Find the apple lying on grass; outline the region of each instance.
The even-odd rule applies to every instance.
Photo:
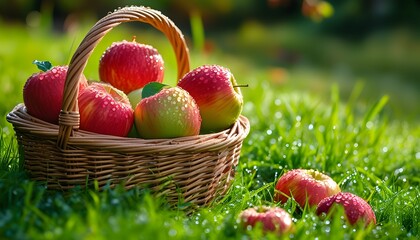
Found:
[[[144,87],[142,91],[142,99],[137,105],[134,112],[135,124],[138,133],[140,137],[148,139],[165,138],[173,138],[178,137],[198,135],[200,130],[201,118],[198,106],[188,92],[178,87],[170,87],[161,83],[151,82]]]
[[[68,67],[69,66],[57,66],[53,67],[49,61],[39,61],[35,60],[33,63],[37,65],[37,66],[42,72],[35,73],[27,79],[23,89],[23,100],[28,113],[34,117],[50,123],[57,124],[62,105],[63,93]],[[83,74],[79,80],[79,92],[89,84]]]
[[[142,88],[148,83],[153,81],[162,82],[164,75],[164,63],[162,57],[156,49],[149,45],[137,43],[134,37],[132,42],[127,41],[115,42],[104,52],[100,60],[99,67],[99,74],[100,80],[109,83],[127,94],[136,89]]]
[[[283,234],[290,233],[294,231],[294,224],[291,215],[285,210],[278,207],[274,207],[263,206],[259,207],[249,208],[242,211],[239,216],[239,219],[242,225],[246,228],[249,226],[254,227],[258,224],[260,224],[264,232],[273,232],[280,235]]]
[[[348,192],[341,192],[329,197],[324,199],[318,204],[317,208],[316,213],[321,216],[331,215],[335,213],[334,209],[340,206],[344,208],[345,217],[352,226],[360,222],[367,226],[376,224],[376,218],[374,212],[369,204],[365,200],[358,196]]]
[[[202,118],[201,131],[203,133],[217,132],[228,128],[237,121],[243,107],[243,97],[234,77],[230,70],[224,67],[216,65],[203,65],[189,72],[179,81],[177,85],[190,93],[190,94],[195,100],[200,109],[200,113]]]
[[[312,169],[295,169],[287,172],[279,178],[276,184],[274,199],[276,202],[285,203],[289,198],[293,198],[303,210],[307,203],[310,208],[316,207],[321,200],[342,191],[338,185],[332,178],[327,175]]]
[[[80,129],[97,133],[125,137],[131,129],[134,120],[133,115],[133,111],[128,98],[125,93],[108,84],[99,82],[93,82],[81,91],[79,95],[78,101],[80,117]]]

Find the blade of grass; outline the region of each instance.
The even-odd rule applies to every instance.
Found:
[[[389,96],[385,95],[371,107],[363,120],[363,126],[366,126],[366,124],[378,115],[384,107],[388,101],[389,100]]]

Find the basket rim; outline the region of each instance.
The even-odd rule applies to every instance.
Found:
[[[109,151],[148,154],[157,153],[200,152],[204,149],[207,151],[215,151],[229,144],[235,144],[243,141],[249,133],[250,129],[250,123],[247,117],[240,115],[237,121],[228,129],[218,132],[199,135],[166,139],[146,139],[131,137],[122,137],[109,135],[99,134],[82,130],[74,130],[73,135],[69,137],[68,146],[72,146],[92,148],[98,148]],[[26,133],[36,137],[52,141],[56,141],[59,136],[59,125],[49,123],[34,117],[27,113],[25,105],[20,102],[12,111],[8,113],[6,118],[13,126],[17,131]],[[68,151],[72,151],[70,148]]]

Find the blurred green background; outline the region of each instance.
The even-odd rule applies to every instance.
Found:
[[[240,83],[266,82],[276,88],[300,91],[304,94],[325,95],[326,100],[333,84],[339,85],[341,100],[346,101],[356,86],[362,86],[362,102],[374,101],[384,95],[390,95],[390,101],[387,109],[394,117],[407,121],[419,121],[420,111],[418,106],[420,89],[420,31],[420,2],[413,0],[355,0],[349,1],[327,0],[184,0],[180,1],[160,0],[126,0],[116,1],[110,0],[70,1],[60,0],[12,1],[0,0],[0,67],[3,96],[3,100],[2,117],[16,104],[16,98],[7,98],[20,92],[25,80],[37,69],[30,62],[35,59],[45,60],[49,58],[54,64],[67,64],[77,45],[95,21],[114,9],[128,5],[145,5],[161,11],[176,23],[188,40],[192,57],[192,67],[207,63],[215,63],[226,66],[241,76]],[[130,33],[147,42],[154,42],[167,60],[166,75],[170,77],[174,74],[173,56],[166,54],[168,46],[164,41],[155,41],[162,37],[149,28],[128,23],[123,29],[117,30],[104,41],[92,58],[97,61],[101,53],[111,42],[131,38]],[[97,79],[96,65],[88,65],[85,74],[92,79]],[[19,84],[13,83],[18,78]]]

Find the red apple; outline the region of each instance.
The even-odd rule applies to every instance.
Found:
[[[281,208],[277,207],[271,207],[263,206],[261,207],[249,208],[245,210],[240,213],[239,217],[241,224],[245,227],[249,226],[254,227],[258,224],[261,224],[264,232],[274,232],[278,234],[283,234],[293,232],[294,228],[294,224],[291,216],[288,212]]]
[[[316,207],[321,200],[325,198],[333,195],[341,191],[340,187],[338,185],[332,178],[327,175],[312,169],[294,169],[286,173],[279,178],[275,187],[275,192],[274,199],[276,202],[285,203],[289,198],[293,197],[300,207],[304,208],[307,202],[309,207]]]
[[[67,73],[68,66],[58,66],[52,67],[51,62],[34,61],[34,62],[42,72],[36,73],[29,77],[26,82],[23,89],[23,100],[28,113],[34,117],[35,117],[50,123],[57,124],[62,105],[62,101],[65,81]],[[82,75],[79,81],[79,89],[82,90],[88,85],[86,78]]]
[[[97,133],[125,137],[131,129],[134,120],[133,115],[133,110],[127,97],[123,92],[108,84],[97,82],[93,82],[81,92],[78,99],[80,118],[80,129]]]
[[[193,98],[184,90],[178,87],[171,87],[158,83],[148,83],[143,89],[142,96],[142,100],[138,103],[134,113],[135,119],[135,125],[140,137],[149,139],[154,138],[173,138],[178,137],[198,135],[200,130],[201,119],[198,107]]]
[[[203,133],[216,132],[229,128],[238,119],[243,107],[243,97],[234,77],[230,70],[221,66],[215,65],[204,65],[193,70],[188,73],[178,82],[178,86],[188,91],[198,104],[202,120],[201,130]]]
[[[137,43],[134,38],[132,42],[124,41],[114,43],[105,51],[100,60],[99,67],[99,72],[100,80],[106,82],[123,91],[127,94],[132,91],[143,87],[148,83],[153,81],[162,82],[164,75],[164,65],[162,57],[154,47],[148,45]]]
[[[322,215],[330,213],[334,215],[333,206],[340,206],[344,208],[345,216],[348,221],[351,225],[354,225],[361,221],[366,226],[373,224],[374,226],[376,223],[376,218],[374,212],[369,204],[363,199],[358,196],[348,192],[341,192],[329,197],[324,199],[319,203],[316,211],[317,215]]]

